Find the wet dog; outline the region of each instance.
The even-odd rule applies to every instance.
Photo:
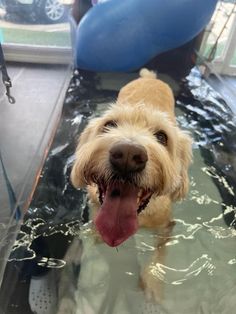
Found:
[[[192,141],[189,135],[178,127],[175,116],[175,103],[173,94],[169,86],[157,78],[153,72],[143,69],[140,73],[140,78],[129,83],[120,90],[117,101],[100,117],[91,120],[81,135],[76,152],[76,156],[71,175],[71,181],[76,188],[87,187],[94,224],[97,231],[105,243],[113,247],[119,245],[135,233],[139,226],[165,230],[170,230],[172,225],[171,203],[184,198],[188,190],[188,170],[192,156]],[[147,279],[144,284],[148,285],[151,280]]]

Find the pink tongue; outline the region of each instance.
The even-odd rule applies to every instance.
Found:
[[[105,196],[104,201],[95,219],[95,223],[96,227],[103,239],[108,245],[113,247],[117,246],[123,242],[137,231],[138,226],[137,217],[137,206],[138,188],[131,185],[123,184],[119,182],[115,182],[108,186]]]

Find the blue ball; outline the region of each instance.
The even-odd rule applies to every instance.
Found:
[[[209,21],[214,11],[217,1],[218,0],[111,0],[106,0],[99,3],[90,9],[82,19],[78,26],[76,34],[76,48],[75,62],[77,68],[94,71],[132,71],[141,67],[157,55],[164,52],[178,47],[189,41],[202,31]]]

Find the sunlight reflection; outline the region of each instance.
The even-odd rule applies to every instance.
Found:
[[[214,271],[216,268],[214,264],[212,262],[212,258],[210,258],[207,254],[203,254],[203,255],[192,262],[187,268],[183,269],[177,269],[169,267],[159,263],[153,264],[150,267],[150,272],[151,272],[153,276],[166,283],[174,285],[179,285],[183,283],[185,281],[197,276],[203,271],[205,270],[209,276],[212,276]]]
[[[217,175],[217,170],[212,166],[210,167],[203,167],[202,170],[204,172],[211,177],[216,179],[221,183],[222,183],[225,188],[227,189],[230,194],[234,196],[234,192],[233,189],[228,183],[224,177],[219,175],[218,173]]]

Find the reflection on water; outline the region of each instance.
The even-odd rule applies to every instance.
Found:
[[[166,283],[174,285],[179,285],[183,283],[185,281],[199,275],[203,270],[207,271],[208,275],[213,275],[213,271],[215,267],[212,263],[212,259],[207,256],[209,255],[205,254],[204,254],[192,262],[187,268],[183,269],[170,268],[162,264],[157,263],[159,264],[152,265],[151,270],[150,270],[152,274],[160,280]],[[168,281],[168,277],[169,275],[170,279]]]
[[[234,296],[236,262],[235,249],[235,212],[236,154],[236,130],[232,114],[222,99],[199,75],[195,68],[187,79],[177,102],[178,123],[192,133],[195,139],[194,148],[194,162],[190,170],[191,187],[188,197],[185,201],[174,206],[174,215],[176,224],[169,240],[166,244],[165,262],[158,262],[153,258],[158,240],[165,238],[165,234],[159,234],[143,229],[116,249],[108,247],[98,239],[89,220],[86,195],[83,190],[75,191],[68,180],[78,136],[89,118],[99,114],[117,96],[115,91],[99,90],[100,83],[98,78],[90,74],[87,78],[75,76],[72,81],[66,98],[61,122],[46,162],[32,202],[10,257],[1,291],[1,302],[4,313],[32,313],[43,314],[83,313],[88,314],[95,313],[175,313],[179,314],[212,313],[234,313],[236,304]],[[163,297],[160,304],[154,303],[146,298],[140,286],[140,276],[146,268],[149,264],[148,273],[152,285]]]

